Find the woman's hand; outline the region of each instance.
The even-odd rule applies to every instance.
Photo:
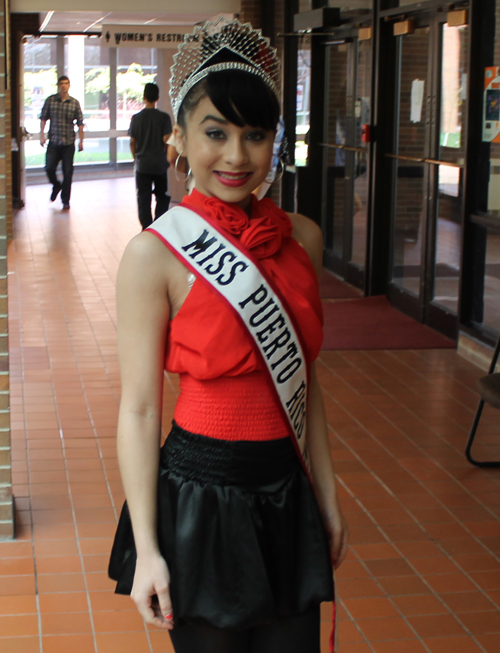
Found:
[[[334,571],[341,565],[347,555],[348,539],[349,532],[347,524],[338,504],[330,515],[324,519],[325,527],[328,535],[332,564]]]
[[[170,577],[167,565],[162,556],[159,554],[151,556],[138,557],[131,595],[142,617],[147,623],[160,628],[171,630],[174,626],[171,602],[169,590]]]

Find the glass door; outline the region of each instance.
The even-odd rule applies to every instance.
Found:
[[[363,288],[367,243],[368,174],[369,146],[366,127],[370,122],[371,72],[371,40],[358,41],[356,30],[355,36],[327,44],[325,73],[326,77],[323,171],[323,226],[325,246],[325,264],[352,284]]]
[[[456,336],[461,256],[462,219],[462,172],[465,156],[465,137],[464,133],[468,52],[468,25],[451,26],[446,23],[447,14],[429,14],[416,17],[413,33],[396,37],[398,59],[394,151],[387,154],[392,166],[392,209],[391,278],[389,292],[392,301],[414,317],[452,337]]]

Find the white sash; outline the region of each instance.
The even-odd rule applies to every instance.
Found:
[[[294,435],[296,446],[305,466],[309,468],[306,445],[306,416],[308,369],[305,353],[295,328],[280,298],[254,260],[241,250],[238,242],[234,239],[229,239],[210,222],[191,209],[179,206],[170,210],[155,221],[147,229],[156,233],[170,250],[192,271],[207,282],[228,302],[247,329],[271,379],[278,401]]]

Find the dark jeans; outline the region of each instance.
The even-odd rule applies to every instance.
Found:
[[[151,174],[136,172],[136,182],[137,196],[139,219],[143,229],[147,228],[153,221],[151,208],[152,192],[156,196],[155,219],[161,216],[169,209],[170,197],[167,193],[167,176],[166,172],[162,174]]]
[[[64,204],[69,204],[73,171],[73,161],[75,150],[75,144],[65,145],[54,144],[49,141],[46,154],[46,163],[45,168],[48,177],[53,186],[61,186],[56,174],[56,171],[59,161],[62,161],[63,180],[62,182],[61,199]]]

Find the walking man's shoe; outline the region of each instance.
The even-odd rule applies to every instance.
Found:
[[[64,209],[62,210],[69,210],[70,208],[70,207],[69,203],[64,203],[62,208]]]
[[[53,185],[53,188],[51,193],[50,200],[52,202],[54,202],[62,188],[62,184],[58,182],[58,183]]]

